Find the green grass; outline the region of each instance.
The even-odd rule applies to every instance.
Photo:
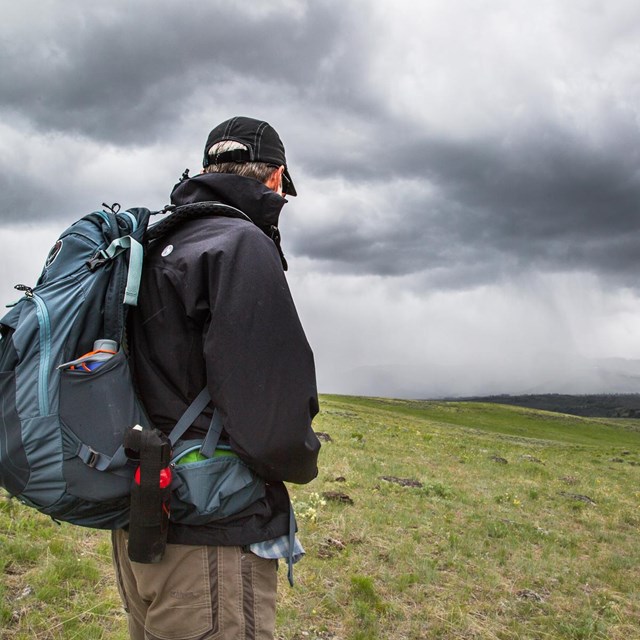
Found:
[[[28,508],[0,496],[0,640],[60,639],[97,640],[124,640],[128,637],[124,615],[121,609],[110,563],[109,534],[64,524],[60,525]]]
[[[311,485],[290,487],[307,556],[296,568],[296,588],[291,590],[281,569],[277,635],[282,640],[468,639],[489,640],[629,640],[639,636],[640,596],[640,433],[638,421],[591,419],[497,405],[454,402],[420,402],[324,396],[315,429],[329,434],[332,441],[323,444],[319,476]],[[82,638],[123,639],[127,637],[109,560],[108,538],[102,533],[56,524],[16,503],[0,499],[0,638]]]

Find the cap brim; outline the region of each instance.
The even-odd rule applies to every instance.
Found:
[[[297,192],[288,170],[285,166],[283,174],[283,189],[284,193],[288,196],[293,196],[293,197],[297,196]]]

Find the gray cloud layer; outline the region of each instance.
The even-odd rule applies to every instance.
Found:
[[[4,222],[33,221],[70,206],[78,187],[61,166],[92,161],[94,154],[145,150],[173,175],[184,161],[178,138],[197,141],[196,159],[211,117],[228,117],[241,108],[272,120],[281,131],[310,217],[292,227],[285,239],[291,251],[337,273],[422,277],[429,286],[448,288],[468,287],[528,271],[589,271],[635,287],[640,219],[638,36],[640,11],[624,1],[612,9],[606,4],[543,2],[535,15],[522,3],[481,13],[472,3],[441,10],[427,4],[413,14],[405,2],[395,10],[386,3],[291,2],[235,5],[215,1],[186,11],[184,5],[121,1],[87,9],[85,3],[25,3],[8,11],[0,31],[2,56],[10,61],[0,79],[0,114],[19,142],[0,162],[1,216]],[[86,157],[77,159],[78,147],[87,144]],[[54,174],[42,175],[42,158]],[[29,146],[34,139],[46,148]],[[55,138],[55,152],[46,144]]]

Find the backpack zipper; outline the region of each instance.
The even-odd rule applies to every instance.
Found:
[[[40,357],[38,379],[38,397],[40,416],[48,415],[49,411],[48,374],[51,352],[51,329],[49,313],[44,300],[34,292],[27,296],[29,300],[33,301],[36,306],[36,314],[40,330],[39,336],[40,348]]]

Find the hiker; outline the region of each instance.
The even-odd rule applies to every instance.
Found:
[[[209,407],[195,421],[185,437],[202,438],[207,432],[215,406],[224,424],[221,439],[243,462],[266,481],[266,495],[235,515],[196,526],[170,522],[165,553],[159,564],[141,564],[128,560],[126,530],[113,531],[114,564],[132,639],[269,639],[274,634],[278,559],[287,557],[290,539],[290,501],[283,481],[306,484],[316,476],[320,444],[310,426],[318,407],[313,356],[300,322],[283,273],[287,266],[280,244],[278,218],[287,196],[297,196],[279,135],[267,122],[237,116],[212,129],[204,149],[203,172],[191,179],[186,172],[170,194],[173,206],[214,201],[233,206],[232,215],[196,215],[183,221],[149,248],[144,265],[138,305],[129,315],[128,336],[132,369],[138,391],[152,424],[167,435],[198,392],[206,386],[212,399]],[[296,554],[303,553],[296,539]]]

